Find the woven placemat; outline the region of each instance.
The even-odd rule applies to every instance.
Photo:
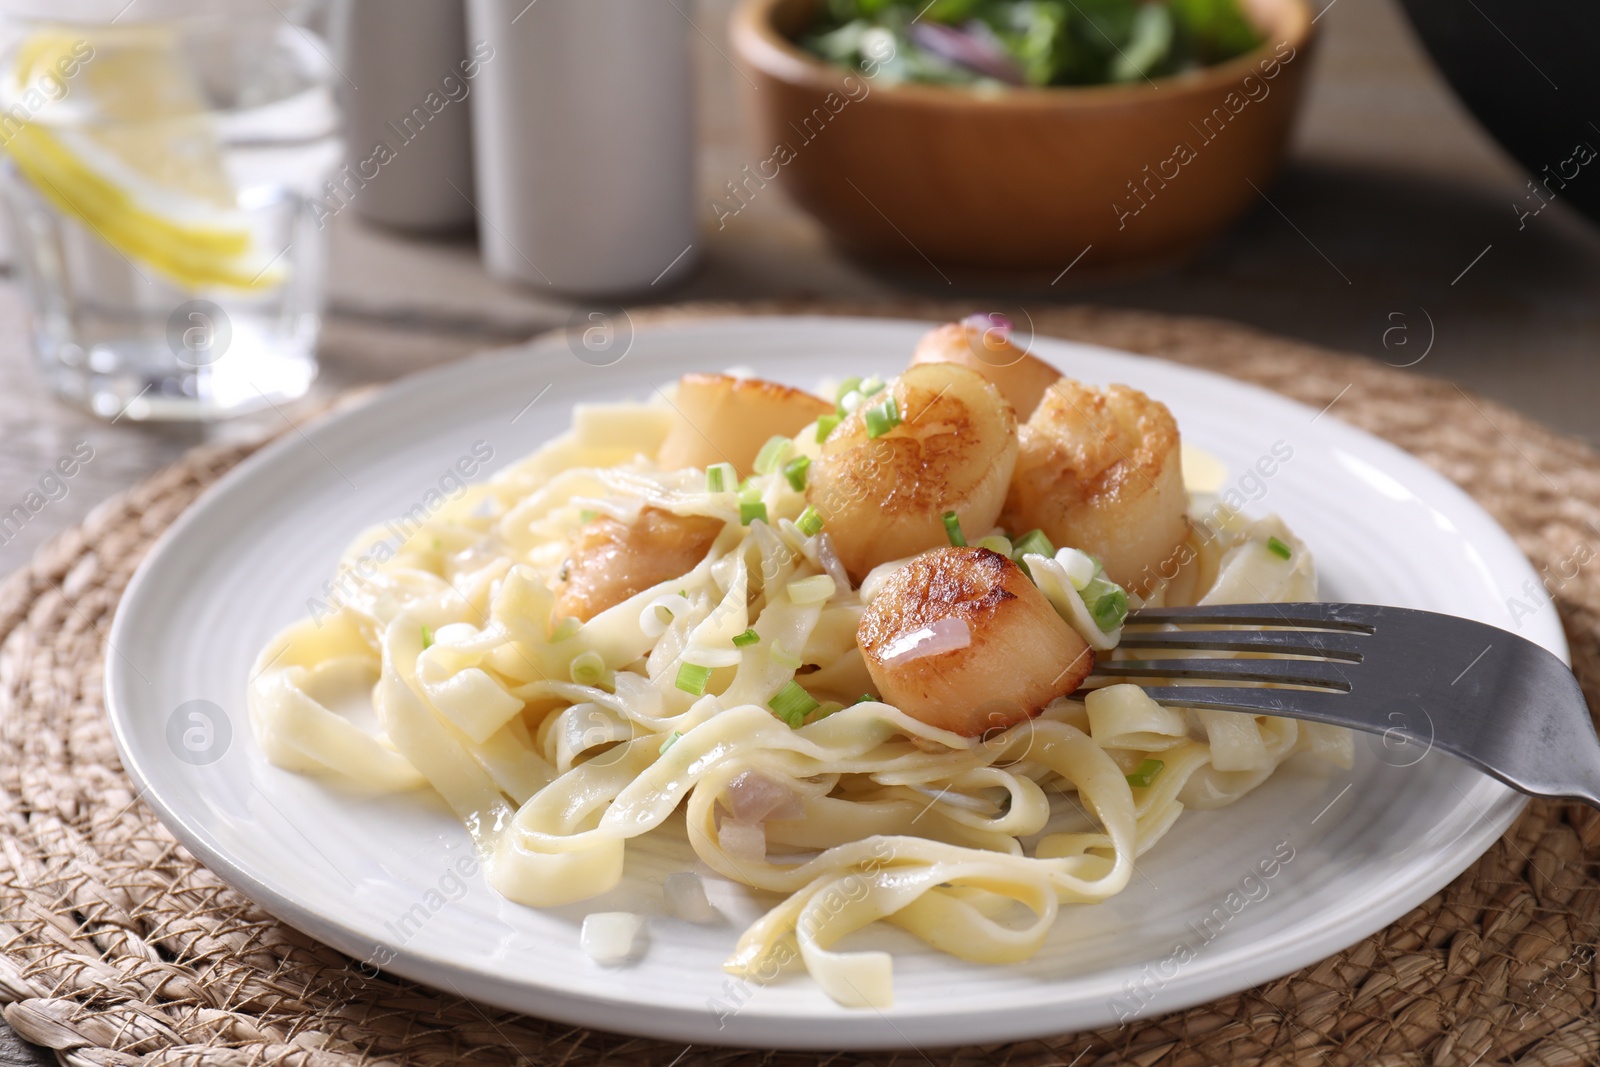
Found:
[[[158,534],[203,490],[251,451],[257,444],[200,450],[98,509],[0,587],[0,1002],[12,1028],[72,1064],[154,1067],[177,1063],[221,1067],[268,1062],[317,1067],[369,1064],[688,1065],[828,1062],[1051,1065],[1170,1064],[1578,1065],[1600,1063],[1600,816],[1582,806],[1536,801],[1502,840],[1450,886],[1374,937],[1298,973],[1205,1006],[1111,1030],[984,1048],[831,1056],[695,1047],[629,1038],[504,1013],[385,976],[368,978],[348,959],[268,917],[178,846],[134,793],[115,752],[101,703],[104,634],[131,573]],[[1540,569],[1572,559],[1575,545],[1600,544],[1600,455],[1448,383],[1213,321],[1074,307],[1033,313],[1038,331],[1153,354],[1264,385],[1392,440],[1460,484],[1496,516]],[[1591,706],[1600,706],[1600,567],[1590,566],[1553,590]],[[910,304],[785,308],[952,318],[974,308]],[[637,320],[753,309],[679,308]]]

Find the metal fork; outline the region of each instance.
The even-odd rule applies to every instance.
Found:
[[[1544,648],[1505,630],[1450,615],[1386,606],[1334,603],[1288,603],[1145,609],[1129,614],[1119,646],[1140,658],[1112,658],[1096,665],[1093,677],[1104,679],[1180,679],[1224,684],[1149,685],[1145,692],[1162,704],[1274,715],[1338,725],[1427,745],[1466,761],[1526,794],[1583,801],[1600,809],[1600,743],[1581,688],[1569,668]],[[1195,650],[1268,654],[1276,658],[1227,659],[1183,656]],[[1171,624],[1181,629],[1149,629]]]

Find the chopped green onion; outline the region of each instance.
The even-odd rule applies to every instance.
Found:
[[[842,404],[846,396],[853,392],[858,392],[863,380],[857,376],[852,376],[843,380],[836,391],[836,403]]]
[[[569,668],[569,675],[574,683],[587,686],[596,686],[605,678],[606,670],[604,659],[596,651],[587,651],[573,659]]]
[[[760,635],[752,628],[747,628],[744,632],[733,637],[732,642],[735,647],[743,647],[760,642]]]
[[[867,409],[864,416],[869,439],[875,439],[889,432],[901,423],[902,419],[894,397],[890,396],[880,404]]]
[[[1122,625],[1128,612],[1129,604],[1126,592],[1120,587],[1101,576],[1096,575],[1080,592],[1087,608],[1102,632],[1110,633]]]
[[[1008,538],[1001,536],[988,536],[978,540],[978,547],[986,548],[1010,559],[1014,550],[1012,543]]]
[[[1276,555],[1285,560],[1289,560],[1292,555],[1291,547],[1275,536],[1271,536],[1266,543],[1267,548]]]
[[[663,755],[683,736],[679,731],[674,730],[670,734],[663,742],[658,749],[658,754]]]
[[[960,528],[959,516],[954,510],[943,512],[942,519],[950,544],[955,547],[967,547],[967,541]]]
[[[800,657],[787,651],[781,644],[774,642],[769,649],[769,657],[774,664],[789,670],[797,670],[802,664]]]
[[[582,627],[582,623],[575,617],[568,617],[561,620],[551,635],[550,642],[554,644],[562,642],[571,638],[577,634]]]
[[[586,523],[593,522],[598,516],[598,512],[592,509],[581,509],[579,515],[581,522]]]
[[[768,521],[766,505],[760,498],[760,487],[756,485],[753,478],[747,478],[739,487],[738,495],[741,524],[748,526],[755,520]]]
[[[878,699],[870,693],[864,693],[854,701],[852,706],[867,702],[874,702]]]
[[[682,663],[676,677],[675,684],[677,688],[695,696],[703,695],[712,672],[712,668],[689,663]]]
[[[1116,586],[1102,573],[1098,573],[1079,591],[1086,605],[1091,606]]]
[[[707,493],[720,493],[735,490],[738,485],[738,479],[736,471],[731,464],[725,462],[711,465],[707,468],[706,473]]]
[[[1128,613],[1129,605],[1127,594],[1119,588],[1099,601],[1093,614],[1102,631],[1109,633],[1122,626]]]
[[[811,461],[809,457],[802,455],[788,462],[782,469],[783,474],[788,483],[795,491],[800,492],[804,491],[807,485],[808,477],[808,471]]]
[[[821,705],[795,681],[791,680],[767,703],[774,714],[792,728],[797,728],[804,724],[805,717]]]
[[[1164,767],[1163,761],[1155,759],[1144,759],[1132,773],[1125,776],[1131,786],[1143,788],[1148,788]]]
[[[789,596],[794,603],[801,604],[819,603],[827,600],[835,594],[837,588],[834,579],[825,573],[789,582],[787,588]]]
[[[757,474],[766,475],[773,473],[778,467],[784,453],[791,443],[788,437],[780,435],[774,435],[768,439],[758,453],[753,465],[753,469]]]
[[[822,415],[817,421],[816,442],[823,443],[841,421],[841,417],[837,414]]]
[[[815,536],[823,528],[824,520],[818,511],[812,506],[808,505],[795,522],[797,527],[807,537]]]
[[[434,642],[434,636],[430,627],[424,624],[421,628],[422,647],[426,649],[432,646]]]
[[[1052,558],[1055,554],[1055,548],[1042,530],[1036,529],[1026,534],[1014,544],[1013,556],[1019,563],[1025,554],[1035,554]]]
[[[812,717],[813,722],[817,721],[844,709],[844,705],[836,701],[826,701],[821,704],[816,712]]]
[[[874,375],[863,380],[859,386],[858,390],[863,398],[869,397],[883,390],[886,384],[884,380]]]

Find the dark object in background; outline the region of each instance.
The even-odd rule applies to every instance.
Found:
[[[1566,200],[1600,223],[1600,73],[1594,50],[1600,38],[1600,4],[1571,0],[1402,0],[1402,4],[1428,51],[1460,98],[1502,146],[1529,171],[1537,191],[1526,191],[1527,210],[1536,210],[1552,197]]]

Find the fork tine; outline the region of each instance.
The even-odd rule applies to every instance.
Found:
[[[1096,665],[1092,675],[1103,677],[1137,677],[1178,678],[1225,681],[1246,681],[1317,687],[1345,692],[1350,691],[1351,683],[1335,663],[1322,660],[1287,659],[1177,659],[1173,660],[1110,660]]]
[[[1370,634],[1375,631],[1375,616],[1380,609],[1367,605],[1324,603],[1288,603],[1282,604],[1214,605],[1199,607],[1148,608],[1129,613],[1126,625],[1210,623],[1343,630]]]
[[[1355,663],[1362,660],[1361,643],[1368,635],[1351,632],[1325,632],[1298,630],[1179,630],[1175,631],[1137,631],[1124,633],[1117,647],[1161,651],[1170,650],[1174,652],[1193,649],[1223,651],[1252,651],[1291,655],[1304,655]]]

